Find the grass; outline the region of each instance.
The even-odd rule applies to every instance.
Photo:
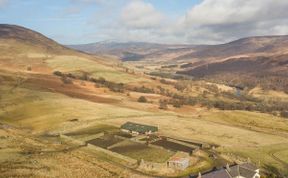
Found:
[[[138,143],[137,143],[130,141],[124,141],[123,144],[113,148],[112,151],[114,151],[129,157],[139,160],[144,159],[142,160],[160,163],[162,163],[168,160],[175,152],[173,152],[163,149],[151,147]]]
[[[283,132],[283,133],[287,133],[288,131],[288,121],[278,117],[268,114],[254,112],[240,111],[213,111],[203,114],[202,117],[203,119],[215,122],[243,127],[246,128],[253,130],[268,132],[275,134]]]
[[[272,100],[283,101],[287,101],[288,99],[288,94],[284,92],[280,91],[275,91],[271,90],[265,91],[262,89],[258,87],[257,87],[253,89],[249,92],[252,96],[265,100]]]
[[[249,158],[257,164],[259,164],[260,163],[263,167],[265,164],[269,165],[274,166],[283,172],[281,173],[288,174],[287,166],[287,157],[288,143],[285,143],[281,144],[271,145],[254,148],[250,148],[244,147],[239,146],[238,148],[222,148],[218,150],[224,153],[233,153],[237,155],[241,156],[245,158]],[[286,162],[286,166],[285,164],[278,161],[273,155],[282,160]]]
[[[122,107],[114,105],[90,102],[85,100],[71,98],[61,94],[33,90],[22,88],[18,88],[10,92],[12,85],[1,85],[0,88],[1,95],[0,112],[0,119],[8,123],[32,129],[35,131],[47,131],[56,129],[61,126],[65,129],[69,130],[73,127],[78,127],[82,125],[78,123],[68,122],[72,119],[77,119],[84,122],[101,121],[108,119],[123,117],[132,117],[151,115],[151,113]],[[64,124],[70,125],[71,128],[67,128]]]
[[[84,71],[90,73],[91,77],[97,78],[102,77],[109,81],[126,83],[135,82],[146,81],[146,79],[133,75],[123,72],[118,69],[110,67],[85,58],[74,56],[58,56],[51,59],[47,60],[48,65],[54,69],[54,70],[58,70],[64,72],[68,72],[77,74],[78,73],[82,71]]]
[[[276,157],[284,162],[286,162],[288,165],[288,150],[282,150],[273,154],[275,155],[273,156],[277,156]]]
[[[71,136],[75,136],[90,135],[97,134],[102,132],[113,131],[117,131],[120,129],[114,126],[101,124],[97,124],[99,125],[92,126],[86,127],[88,128],[83,128],[78,130],[67,133],[66,135]]]
[[[256,162],[261,161],[261,164],[269,164],[274,165],[280,169],[284,169],[282,163],[276,160],[270,155],[270,151],[275,151],[275,155],[287,162],[287,153],[286,151],[288,142],[287,137],[288,126],[287,121],[272,115],[254,112],[238,111],[225,111],[200,109],[194,112],[177,113],[170,111],[150,111],[141,105],[136,110],[126,104],[118,103],[108,104],[91,102],[86,100],[69,97],[62,94],[41,91],[35,88],[28,89],[19,87],[13,90],[10,89],[15,85],[15,79],[8,82],[2,81],[6,79],[1,78],[0,93],[1,97],[0,108],[0,120],[14,125],[32,129],[32,131],[41,132],[71,132],[76,134],[88,136],[105,130],[111,130],[127,121],[131,121],[159,126],[161,134],[178,137],[214,143],[220,145],[220,151],[225,152],[231,152],[244,157],[249,157]],[[124,148],[119,150],[128,156],[138,159],[155,160],[160,162],[167,158],[172,153],[165,150],[150,148],[130,150],[125,152]],[[73,122],[69,121],[76,118],[79,121]],[[137,103],[131,102],[130,105]]]

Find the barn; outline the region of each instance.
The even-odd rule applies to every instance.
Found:
[[[128,132],[134,134],[149,134],[153,133],[158,132],[158,127],[147,125],[136,123],[131,122],[127,122],[121,126],[121,130],[124,132]]]

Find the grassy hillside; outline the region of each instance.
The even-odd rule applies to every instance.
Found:
[[[67,48],[46,37],[41,34],[23,27],[11,25],[0,25],[0,64],[1,68],[9,70],[27,72],[45,73],[52,74],[53,71],[59,71],[73,73],[87,72],[92,76],[96,78],[103,77],[110,81],[121,82],[126,83],[131,82],[146,81],[147,79],[127,73],[124,68],[122,68],[113,63],[108,65],[104,62],[108,60],[100,57],[95,57],[79,52]]]
[[[288,122],[275,114],[275,116],[254,111],[220,110],[209,106],[209,102],[226,102],[230,105],[237,102],[246,103],[263,103],[270,101],[271,97],[277,94],[279,99],[287,95],[282,92],[272,92],[256,89],[249,91],[244,91],[241,97],[235,95],[235,89],[224,84],[218,84],[201,81],[164,79],[156,77],[152,79],[146,76],[127,71],[121,65],[107,64],[97,57],[87,55],[60,46],[56,43],[38,34],[33,35],[28,32],[29,39],[20,39],[12,37],[26,29],[17,26],[7,37],[1,38],[1,45],[7,47],[1,51],[0,64],[0,124],[11,130],[0,131],[0,135],[13,135],[14,142],[6,137],[1,137],[0,142],[6,149],[0,149],[0,177],[21,176],[28,174],[35,177],[46,174],[46,170],[52,170],[48,175],[62,177],[61,170],[70,172],[66,176],[75,175],[92,177],[97,176],[97,172],[108,177],[139,177],[143,173],[136,172],[120,162],[97,152],[92,153],[82,148],[70,148],[71,145],[64,143],[57,145],[58,139],[50,136],[61,133],[84,133],[85,138],[92,138],[95,132],[117,129],[123,123],[130,121],[159,126],[159,133],[167,136],[193,140],[220,145],[217,149],[221,155],[227,157],[232,161],[237,161],[250,157],[253,162],[261,162],[261,166],[272,165],[286,174],[288,139]],[[81,75],[86,74],[94,78],[103,77],[110,82],[119,83],[125,83],[123,91],[113,91],[103,84],[99,86],[93,81],[70,77],[69,82],[65,82],[66,77],[52,75],[55,70],[66,74]],[[83,166],[83,172],[75,172],[68,167],[77,167],[77,164]],[[27,167],[30,163],[27,155],[31,155],[31,161],[37,161],[37,166]],[[144,152],[128,152],[124,154],[137,157]],[[136,100],[141,96],[147,97],[147,103],[140,103]],[[168,105],[163,109],[159,108],[160,100]],[[185,101],[183,105],[175,105],[175,101]],[[171,155],[162,150],[161,154],[167,157]],[[49,50],[46,50],[45,43],[49,43]],[[22,147],[17,147],[17,142],[21,143]],[[152,150],[153,154],[157,154],[158,150]],[[91,167],[96,166],[95,171],[91,171]],[[24,166],[26,172],[20,172]],[[52,149],[48,152],[45,148]],[[12,158],[8,160],[7,155]],[[59,163],[60,167],[55,168]],[[33,37],[37,38],[29,41]],[[66,161],[70,163],[66,166]],[[40,171],[40,167],[45,169]]]

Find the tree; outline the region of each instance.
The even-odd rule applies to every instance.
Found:
[[[32,71],[32,67],[30,66],[28,66],[27,69],[27,71]]]
[[[138,102],[145,103],[147,102],[147,100],[145,96],[141,96],[138,98]]]
[[[62,76],[63,75],[62,72],[58,71],[54,71],[53,74],[57,76]]]
[[[66,76],[62,76],[61,79],[64,84],[73,84],[73,81],[67,77]]]
[[[160,100],[159,103],[159,109],[163,109],[164,110],[168,109],[167,101],[165,100]]]
[[[283,111],[280,113],[281,117],[288,118],[288,111]]]

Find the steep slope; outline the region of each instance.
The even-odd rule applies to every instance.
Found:
[[[63,46],[39,33],[26,28],[14,25],[8,25],[4,24],[0,26],[0,68],[17,72],[30,72],[52,75],[53,71],[60,71],[80,75],[86,73],[96,78],[103,77],[108,80],[126,83],[127,82],[134,82],[142,79],[137,76],[126,73],[124,68],[112,64],[104,63],[109,60],[102,57],[92,56]]]
[[[10,52],[16,49],[18,53],[19,52],[35,51],[39,51],[50,53],[61,53],[71,51],[65,47],[58,44],[54,41],[46,37],[39,33],[26,28],[14,25],[2,24],[0,24],[0,44],[1,46],[0,51],[1,53],[5,53]],[[15,55],[15,51],[13,54]]]
[[[188,60],[194,58],[202,58],[200,59],[207,58],[223,58],[240,55],[248,55],[268,53],[279,53],[288,51],[288,36],[261,36],[257,37],[252,37],[240,39],[229,43],[218,45],[204,46],[200,47],[193,52],[176,58],[178,60]]]
[[[270,89],[287,91],[288,85],[288,54],[278,55],[276,54],[271,56],[267,55],[255,57],[250,57],[230,58],[224,61],[212,62],[200,65],[193,66],[193,64],[189,66],[190,68],[183,71],[177,72],[179,73],[193,76],[197,78],[206,78],[216,80],[223,82],[227,82],[234,85],[239,85],[249,87],[254,87],[258,85],[266,89]]]

